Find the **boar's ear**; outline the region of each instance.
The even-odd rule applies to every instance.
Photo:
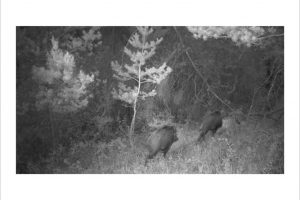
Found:
[[[178,137],[176,133],[174,135],[174,140],[177,141],[178,139]]]

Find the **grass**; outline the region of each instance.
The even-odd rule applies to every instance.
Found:
[[[45,162],[43,170],[37,170],[39,167],[30,166],[37,173],[63,173],[114,174],[219,174],[247,174],[284,173],[284,146],[283,129],[270,125],[265,122],[258,124],[254,122],[249,122],[238,125],[229,120],[224,123],[223,127],[219,129],[215,135],[208,134],[203,143],[197,145],[195,141],[198,136],[198,126],[194,124],[188,124],[182,125],[177,130],[179,140],[173,144],[165,159],[160,153],[145,166],[144,163],[147,152],[143,142],[146,141],[147,134],[141,135],[135,137],[135,148],[131,149],[127,141],[124,139],[119,138],[108,143],[101,142],[97,143],[83,143],[73,144],[70,150],[66,151],[61,147]]]

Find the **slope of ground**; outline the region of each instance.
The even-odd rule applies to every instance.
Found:
[[[276,126],[266,121],[256,122],[249,122],[239,125],[229,120],[225,120],[222,128],[220,128],[214,136],[208,134],[203,143],[197,144],[195,141],[198,136],[198,125],[192,124],[181,125],[177,127],[179,140],[173,144],[165,159],[160,153],[145,166],[144,163],[147,152],[144,145],[147,135],[140,135],[135,138],[135,148],[131,149],[125,139],[119,138],[108,143],[84,143],[74,144],[68,152],[65,152],[63,148],[57,151],[45,162],[44,169],[36,173],[94,173],[99,174],[103,173],[107,174],[142,173],[150,174],[155,173],[174,173],[178,174],[189,173],[195,174],[208,173],[242,174],[249,173],[284,173],[284,147],[283,126]]]

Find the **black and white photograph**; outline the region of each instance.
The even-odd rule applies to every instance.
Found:
[[[58,26],[16,26],[16,174],[284,174],[284,46],[285,30],[283,26]]]
[[[300,0],[208,0],[84,0],[0,0],[0,7],[0,113],[0,199],[7,200],[128,200],[191,200],[195,199],[206,200],[299,200],[300,134],[300,101],[299,97],[300,75],[300,27]]]

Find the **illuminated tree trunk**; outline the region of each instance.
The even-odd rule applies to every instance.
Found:
[[[131,147],[133,147],[134,143],[133,138],[134,133],[135,121],[137,109],[137,105],[138,97],[140,92],[141,84],[141,65],[139,65],[139,70],[138,75],[139,79],[138,80],[138,88],[136,97],[133,103],[133,108],[134,112],[130,128],[129,135],[129,139]]]
[[[131,123],[129,134],[129,139],[130,145],[132,148],[134,144],[133,137],[135,124],[136,110],[136,100],[133,106],[134,112],[133,117]]]
[[[48,108],[49,114],[50,126],[51,130],[52,144],[52,149],[54,150],[56,145],[55,130],[54,125],[53,114],[51,109],[49,105]]]
[[[141,99],[145,99],[146,97],[155,96],[156,94],[155,89],[149,90],[143,90],[141,84],[145,83],[149,83],[153,85],[158,84],[173,70],[164,63],[160,66],[144,66],[146,61],[155,54],[155,50],[157,45],[162,41],[162,38],[156,38],[156,40],[151,41],[147,42],[146,39],[153,31],[153,29],[148,27],[137,27],[137,32],[132,36],[130,38],[128,42],[134,50],[130,50],[130,48],[124,47],[124,53],[129,56],[132,63],[131,65],[120,65],[117,61],[111,63],[112,69],[115,73],[114,74],[114,78],[120,80],[118,90],[113,89],[112,93],[114,98],[119,99],[128,103],[133,106],[133,115],[128,135],[130,145],[134,148],[134,132],[137,109],[137,102]],[[125,81],[132,81],[133,79],[137,83],[133,86],[127,86]]]

